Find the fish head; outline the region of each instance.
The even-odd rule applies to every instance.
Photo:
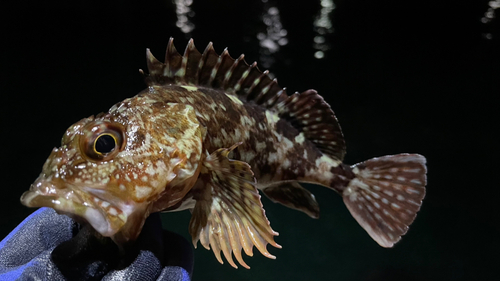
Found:
[[[83,119],[70,127],[63,136],[61,146],[53,149],[45,163],[41,173],[29,190],[22,195],[21,202],[28,207],[50,207],[79,221],[88,223],[101,235],[112,238],[119,244],[136,238],[150,212],[168,208],[178,203],[195,183],[201,166],[202,128],[198,122],[192,107],[180,104],[162,104],[142,106],[145,98],[138,97],[134,99],[129,99],[111,108],[109,113]]]

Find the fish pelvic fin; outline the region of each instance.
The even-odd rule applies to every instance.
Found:
[[[407,231],[419,210],[425,195],[426,175],[426,158],[417,154],[399,154],[372,159],[356,164],[351,167],[355,177],[349,183],[342,193],[344,202],[352,215],[357,221],[380,246],[387,248],[393,247]]]
[[[239,143],[229,148],[221,148],[209,155],[204,162],[199,181],[195,186],[193,192],[196,201],[189,227],[189,231],[192,237],[195,248],[199,240],[207,250],[211,247],[218,261],[223,264],[220,253],[221,249],[228,263],[235,268],[237,267],[232,258],[232,253],[243,267],[250,268],[242,259],[241,248],[249,256],[253,256],[252,249],[254,245],[267,258],[276,259],[266,249],[267,244],[280,248],[282,247],[273,240],[278,233],[273,231],[265,214],[256,185],[256,181],[249,165],[245,162],[228,159],[228,155]]]
[[[316,200],[314,195],[309,191],[303,187],[297,182],[291,182],[283,184],[267,187],[261,191],[271,200],[275,203],[279,203],[287,207],[304,212],[309,216],[316,219],[319,218],[320,210],[319,206]]]

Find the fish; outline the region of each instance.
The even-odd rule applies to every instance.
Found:
[[[324,186],[340,194],[350,213],[365,231],[382,247],[391,248],[408,230],[421,206],[426,190],[426,159],[422,155],[405,153],[374,158],[352,165],[343,163],[346,147],[341,127],[332,109],[316,91],[311,89],[289,95],[267,71],[261,72],[255,63],[248,65],[243,54],[234,60],[226,48],[219,56],[210,42],[201,54],[190,39],[182,56],[169,38],[164,64],[146,50],[148,74],[141,70],[147,86],[143,91],[112,106],[108,111],[82,119],[69,127],[62,138],[60,147],[54,148],[44,164],[40,175],[20,199],[27,207],[50,207],[92,227],[100,235],[111,238],[117,245],[132,243],[140,233],[146,219],[151,213],[191,210],[189,230],[194,248],[199,243],[213,253],[219,262],[223,263],[221,252],[230,265],[237,269],[233,256],[243,268],[250,268],[243,259],[242,252],[252,257],[254,245],[265,257],[275,259],[267,250],[267,245],[282,248],[274,239],[279,234],[272,229],[261,201],[261,192],[272,201],[302,212],[313,218],[319,218],[320,210],[315,196],[301,185],[306,183]]]

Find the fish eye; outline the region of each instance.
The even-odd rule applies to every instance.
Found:
[[[80,138],[80,147],[83,155],[90,160],[99,161],[106,161],[112,159],[120,151],[124,148],[125,138],[124,129],[122,125],[114,122],[96,121],[88,125],[84,130],[83,134]]]
[[[94,144],[94,152],[98,154],[104,154],[112,152],[115,148],[117,144],[117,140],[116,139],[113,135],[106,133],[100,135],[95,139]]]

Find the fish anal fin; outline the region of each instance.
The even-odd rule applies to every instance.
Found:
[[[275,202],[279,203],[287,207],[301,211],[313,218],[319,218],[319,212],[320,214],[319,206],[313,194],[306,189],[301,186],[298,182],[285,183],[285,184],[268,187],[262,190],[265,195],[271,200]]]
[[[193,198],[197,201],[193,211],[189,228],[195,246],[199,239],[201,243],[206,249],[210,247],[221,264],[220,250],[224,254],[225,258],[233,267],[238,268],[231,257],[233,253],[239,263],[245,268],[249,268],[242,259],[241,248],[247,255],[252,256],[252,248],[254,244],[264,256],[275,259],[266,249],[267,244],[281,248],[273,239],[278,233],[273,231],[263,209],[253,172],[247,163],[240,161],[228,159],[228,155],[237,145],[231,147],[219,149],[211,154],[205,159],[199,181],[193,189]]]
[[[417,154],[399,154],[371,159],[353,166],[353,172],[356,177],[351,181],[343,192],[343,199],[351,214],[376,242],[383,247],[392,247],[404,235],[415,218],[425,195],[426,173],[425,158]]]

